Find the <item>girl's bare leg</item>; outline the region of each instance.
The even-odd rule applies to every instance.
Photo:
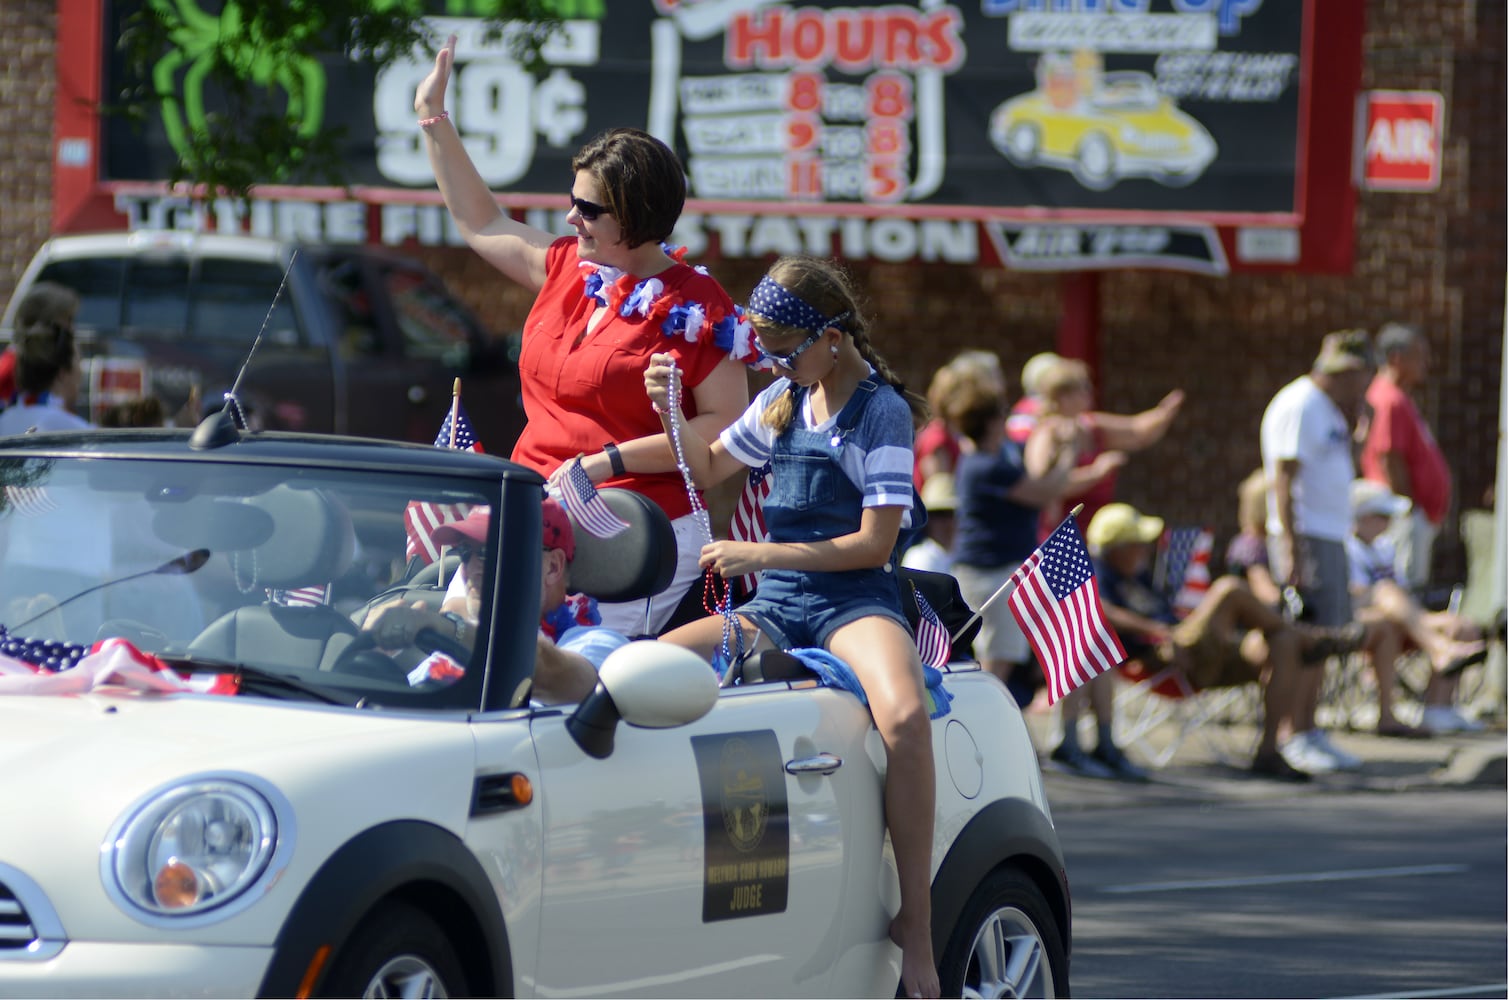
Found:
[[[840,628],[830,639],[828,649],[851,666],[866,692],[873,718],[888,753],[883,802],[897,865],[902,904],[890,927],[891,939],[902,949],[902,995],[909,997],[938,997],[940,988],[932,946],[930,891],[935,804],[935,777],[932,740],[921,670],[912,636],[891,619],[877,616],[861,619]]]

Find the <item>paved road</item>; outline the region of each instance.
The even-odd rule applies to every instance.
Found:
[[[1076,997],[1215,997],[1506,996],[1506,797],[1503,788],[1397,794],[1365,794],[1061,811],[1056,817],[1067,860],[1074,902],[1074,947],[1070,985]]]

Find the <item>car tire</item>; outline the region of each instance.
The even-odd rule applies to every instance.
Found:
[[[1059,997],[1068,995],[1068,966],[1066,950],[1050,906],[1040,888],[1025,873],[1011,866],[993,870],[973,892],[950,936],[938,966],[943,997]]]
[[[1073,171],[1074,176],[1084,187],[1098,191],[1108,190],[1117,181],[1116,168],[1116,155],[1112,144],[1104,134],[1097,132],[1085,137],[1076,149]]]
[[[468,995],[468,985],[456,952],[438,924],[424,912],[407,903],[388,901],[376,907],[354,930],[318,990],[321,997],[355,997],[372,998],[405,996],[460,997]]]
[[[1004,138],[1002,150],[1008,159],[1014,164],[1021,166],[1029,166],[1036,163],[1041,145],[1041,137],[1039,127],[1029,122],[1018,122],[1010,127]]]

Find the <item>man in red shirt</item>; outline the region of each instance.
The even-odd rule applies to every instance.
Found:
[[[1429,370],[1430,350],[1428,341],[1418,328],[1389,322],[1378,333],[1377,346],[1383,362],[1366,395],[1372,413],[1361,457],[1362,476],[1387,485],[1394,493],[1412,500],[1411,512],[1399,518],[1391,530],[1395,543],[1398,575],[1413,588],[1421,588],[1429,581],[1432,546],[1451,503],[1451,475],[1446,460],[1410,394],[1425,383]]]

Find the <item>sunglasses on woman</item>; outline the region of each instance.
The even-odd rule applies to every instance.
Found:
[[[608,208],[590,201],[572,195],[568,193],[570,207],[575,209],[583,220],[589,222],[597,220],[602,214],[611,214]]]
[[[453,547],[453,550],[463,564],[468,562],[475,557],[485,556],[486,552],[486,547],[465,545],[458,545]]]

